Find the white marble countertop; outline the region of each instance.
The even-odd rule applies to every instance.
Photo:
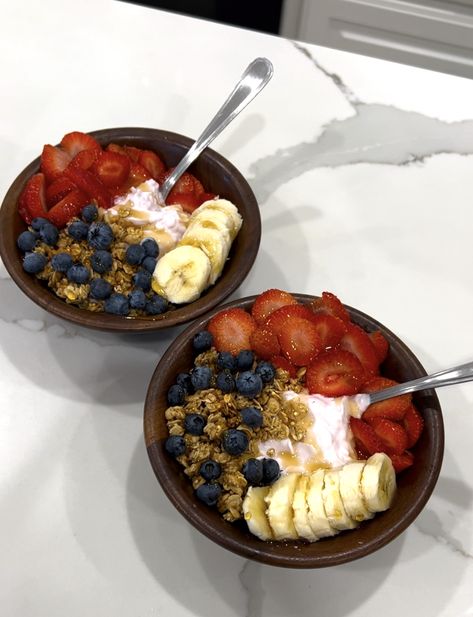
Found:
[[[473,82],[148,9],[111,0],[53,0],[1,1],[0,52],[2,75],[0,150],[0,194],[4,194],[17,173],[36,155],[44,143],[58,141],[67,131],[129,126],[167,128],[195,138],[219,106],[246,65],[257,55],[271,58],[275,71],[271,84],[213,145],[246,175],[260,201],[263,223],[261,251],[252,272],[234,297],[256,293],[270,286],[308,293],[332,290],[346,302],[374,316],[408,343],[429,372],[467,361],[473,357],[472,285],[473,175]],[[401,537],[370,557],[331,569],[298,572],[261,566],[224,551],[189,526],[172,508],[154,478],[142,440],[142,409],[147,385],[158,359],[177,331],[160,336],[129,337],[83,330],[43,312],[17,289],[2,266],[0,272],[1,411],[0,420],[0,613],[9,617],[159,616],[251,616],[386,617],[402,615],[456,617],[473,615],[473,479],[470,456],[473,431],[473,383],[439,390],[446,426],[446,452],[439,483],[425,510]]]

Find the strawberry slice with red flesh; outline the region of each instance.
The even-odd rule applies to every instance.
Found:
[[[408,442],[408,436],[402,425],[394,421],[381,417],[377,417],[370,420],[369,423],[376,434],[386,447],[386,453],[401,454],[407,449]]]
[[[332,315],[321,313],[314,313],[311,318],[311,322],[316,326],[319,337],[321,341],[322,347],[326,349],[335,347],[340,341],[343,336],[347,331],[347,323]]]
[[[51,182],[63,174],[64,171],[72,160],[72,156],[61,148],[46,144],[43,148],[41,156],[41,172],[45,175],[47,183]]]
[[[365,374],[362,366],[357,357],[347,351],[338,349],[334,349],[321,353],[308,365],[306,373],[306,384],[310,394],[316,393],[331,397],[335,397],[345,395],[352,395],[358,393]]]
[[[311,321],[313,314],[308,307],[297,303],[283,306],[273,311],[269,316],[264,324],[266,326],[273,330],[278,336],[283,332],[289,322],[294,318],[302,318]]]
[[[258,326],[252,333],[250,337],[250,347],[258,357],[264,360],[268,360],[273,356],[280,355],[280,346],[277,335],[269,328],[263,325],[264,326]]]
[[[180,205],[185,212],[192,213],[200,204],[198,197],[193,193],[178,193],[173,195],[170,195],[166,201],[166,205]]]
[[[402,420],[402,423],[406,431],[408,439],[407,448],[413,447],[417,442],[422,432],[424,426],[424,422],[423,418],[419,412],[412,403],[410,404],[407,409]]]
[[[372,404],[367,408],[363,415],[364,420],[369,420],[377,417],[381,417],[396,421],[402,421],[411,402],[411,394],[405,394],[387,400]],[[384,377],[376,376],[368,380],[363,386],[362,391],[368,393],[377,392],[388,388],[398,384],[398,382]]]
[[[95,164],[98,159],[100,155],[101,151],[97,150],[83,150],[76,154],[69,165],[75,167],[79,167],[83,169],[89,169]]]
[[[378,360],[379,365],[386,359],[389,349],[389,344],[388,342],[381,332],[382,331],[377,330],[369,333],[370,339],[375,349]]]
[[[72,159],[80,152],[87,150],[92,150],[101,151],[101,146],[93,137],[85,133],[78,131],[74,131],[65,135],[61,141],[60,146]]]
[[[253,304],[251,311],[252,316],[259,325],[264,324],[268,318],[270,314],[278,309],[289,305],[293,305],[298,303],[296,299],[288,292],[277,289],[270,289],[258,295]]]
[[[47,186],[45,196],[46,194],[46,203],[48,207],[51,207],[64,198],[67,194],[73,190],[77,189],[76,185],[66,176],[64,175],[59,177]]]
[[[131,166],[129,158],[120,153],[108,151],[102,151],[98,157],[93,167],[93,171],[95,174],[104,185],[109,188],[116,188],[122,185],[127,179],[129,175]]]
[[[64,227],[73,217],[79,216],[82,209],[90,200],[88,196],[79,190],[75,189],[67,194],[67,195],[52,208],[47,212],[47,219],[60,228]]]
[[[271,364],[275,367],[288,372],[291,378],[296,378],[297,374],[297,370],[295,366],[290,363],[286,358],[280,355],[276,355],[270,358]]]
[[[347,310],[335,294],[324,291],[321,297],[316,299],[311,302],[311,307],[314,312],[320,312],[332,315],[346,322],[350,322],[350,316]]]
[[[217,195],[213,193],[204,192],[204,193],[199,194],[198,197],[199,205],[200,205],[205,202],[208,201],[216,199]]]
[[[108,209],[112,204],[111,194],[99,179],[92,173],[88,170],[84,170],[78,167],[68,167],[64,173],[74,182],[78,189],[87,195],[91,199],[95,200],[100,208]]]
[[[250,336],[256,327],[256,323],[250,314],[241,308],[231,308],[220,312],[211,319],[208,326],[208,330],[212,335],[215,348],[220,352],[226,351],[236,355],[241,351],[250,349]]]
[[[154,179],[156,180],[167,170],[163,162],[160,158],[155,152],[148,150],[143,150],[140,155],[138,162],[144,167],[145,167]]]
[[[46,217],[47,215],[45,191],[46,180],[43,173],[37,173],[29,179],[19,198],[19,211],[20,215],[27,224],[30,224],[33,219],[37,217]]]
[[[391,460],[396,473],[403,471],[413,465],[414,461],[414,457],[412,453],[407,450],[400,454],[389,454]]]
[[[340,347],[354,354],[359,359],[367,374],[376,374],[379,369],[378,357],[370,338],[364,330],[355,324],[347,324],[347,331],[340,340]]]
[[[286,325],[283,331],[277,336],[281,347],[282,353],[290,362],[296,366],[306,366],[323,348],[317,329],[309,320],[299,317],[293,317],[287,321]]]
[[[350,428],[354,436],[356,448],[363,453],[367,453],[369,457],[377,452],[386,452],[386,448],[384,444],[375,432],[372,426],[360,419],[352,417],[350,419]]]

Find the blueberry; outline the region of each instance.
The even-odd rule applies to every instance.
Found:
[[[87,223],[92,223],[97,218],[98,214],[98,209],[96,205],[92,204],[88,204],[83,208],[81,213],[82,215],[83,220]]]
[[[219,352],[217,356],[217,364],[218,368],[223,369],[227,369],[231,371],[236,371],[236,358],[229,352]]]
[[[130,308],[140,310],[144,309],[146,305],[147,301],[146,295],[144,291],[140,288],[136,288],[130,292],[129,296],[129,300]]]
[[[142,262],[145,257],[145,250],[141,244],[130,244],[127,248],[125,255],[125,260],[131,265],[138,265]]]
[[[152,274],[154,272],[156,265],[157,260],[153,257],[148,256],[143,259],[142,263],[142,267],[146,270]]]
[[[109,282],[104,279],[100,278],[95,278],[90,281],[90,290],[89,294],[92,299],[99,300],[105,300],[110,297],[113,290],[112,286]]]
[[[217,462],[213,460],[209,459],[209,460],[203,462],[198,470],[200,474],[205,480],[210,481],[217,479],[221,474],[221,465]]]
[[[217,483],[204,483],[197,488],[195,492],[198,499],[208,506],[212,507],[216,505],[219,497],[222,491],[221,486]]]
[[[193,413],[185,415],[184,425],[185,431],[190,434],[195,436],[199,436],[203,434],[204,428],[206,424],[206,418],[200,414]]]
[[[239,352],[236,358],[236,366],[238,371],[244,371],[249,370],[253,367],[254,355],[251,350],[243,350]]]
[[[37,274],[42,271],[45,267],[47,263],[47,258],[43,254],[39,253],[32,252],[26,254],[23,260],[23,269],[27,272],[31,274]]]
[[[263,480],[263,464],[262,460],[251,458],[246,461],[247,462],[243,465],[242,472],[248,483],[253,486],[258,486],[262,484]]]
[[[120,293],[112,293],[110,297],[106,300],[104,304],[104,308],[105,312],[112,314],[125,316],[129,314],[129,305],[128,298],[124,295]]]
[[[275,376],[276,372],[274,366],[269,362],[265,361],[261,361],[256,365],[255,373],[261,377],[263,383],[268,383],[272,382]]]
[[[238,429],[228,429],[223,435],[222,447],[229,455],[237,456],[243,453],[247,449],[248,445],[248,438],[246,434],[242,431]]]
[[[185,399],[185,395],[186,393],[184,389],[180,385],[174,384],[169,389],[167,393],[167,401],[170,406],[180,406],[184,403]]]
[[[241,415],[243,423],[252,428],[258,428],[262,426],[263,422],[263,416],[261,411],[255,407],[247,407],[239,411]]]
[[[92,248],[97,249],[105,249],[109,248],[113,241],[113,232],[111,228],[107,223],[101,222],[95,222],[90,225],[88,232],[87,237],[88,242]]]
[[[153,315],[158,315],[163,313],[168,310],[168,303],[166,299],[162,296],[158,294],[152,294],[146,303],[145,309],[148,314]]]
[[[176,435],[174,435],[167,438],[164,445],[165,449],[171,456],[176,457],[180,456],[185,452],[186,448],[186,443],[184,437]]]
[[[96,250],[92,255],[90,259],[91,266],[94,271],[100,274],[103,274],[111,270],[113,263],[113,259],[112,255],[109,251],[103,250]]]
[[[275,459],[269,458],[265,458],[262,460],[263,468],[263,474],[262,485],[268,485],[274,483],[278,479],[280,475],[280,468],[278,463]]]
[[[148,271],[144,270],[140,270],[134,274],[132,278],[135,286],[142,289],[146,292],[150,290],[151,286],[151,275]]]
[[[191,394],[195,391],[192,385],[191,378],[190,374],[182,372],[177,375],[176,379],[176,383],[182,387],[185,390],[186,394]]]
[[[216,387],[224,393],[228,393],[232,392],[235,388],[235,381],[233,377],[231,372],[227,369],[219,372],[216,378]]]
[[[156,241],[152,238],[145,238],[147,239],[143,240],[142,245],[145,251],[146,256],[157,258],[159,254],[159,246]]]
[[[37,243],[37,235],[30,231],[24,231],[17,237],[17,245],[20,250],[25,253],[33,251]]]
[[[42,217],[36,217],[32,220],[31,224],[31,228],[32,227],[34,231],[40,231],[43,225],[48,224],[51,222],[47,219]]]
[[[73,264],[73,259],[68,253],[62,252],[54,255],[51,260],[51,265],[53,269],[57,272],[66,273]]]
[[[67,271],[67,277],[70,282],[80,284],[84,284],[88,282],[90,278],[90,273],[86,266],[79,264],[73,264]]]
[[[213,338],[211,333],[206,330],[202,330],[197,333],[193,338],[192,342],[194,351],[199,354],[208,350],[212,347],[213,342]]]
[[[40,237],[42,241],[46,244],[50,246],[55,246],[58,240],[59,236],[59,232],[56,226],[50,223],[46,223],[41,226],[39,231]]]
[[[202,390],[210,388],[211,386],[212,371],[209,367],[202,366],[192,369],[191,374],[191,381],[192,385],[195,390]]]
[[[67,229],[67,232],[69,236],[78,241],[84,240],[88,238],[89,225],[82,221],[74,221],[70,223]]]
[[[240,372],[236,380],[236,387],[239,393],[249,398],[253,398],[257,396],[262,390],[263,384],[261,377],[257,374],[251,371],[245,371],[241,373]]]

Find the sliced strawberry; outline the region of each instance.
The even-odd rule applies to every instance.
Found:
[[[43,150],[41,156],[41,171],[45,176],[48,183],[51,182],[62,174],[71,161],[72,159],[71,155],[59,147],[56,147],[48,144],[43,147]]]
[[[160,177],[160,175],[166,171],[166,168],[163,162],[160,158],[155,152],[148,150],[143,150],[140,155],[139,162],[142,166],[146,168],[153,178],[156,180]]]
[[[258,295],[253,304],[251,311],[252,316],[258,324],[264,324],[271,313],[280,308],[289,305],[298,304],[297,300],[288,292],[277,289],[269,289]]]
[[[84,193],[77,189],[70,192],[52,208],[47,212],[47,218],[58,227],[61,228],[65,226],[72,218],[79,215],[83,207],[90,201],[88,196]]]
[[[151,179],[151,175],[146,168],[136,162],[131,164],[130,169],[129,176],[129,180],[131,180],[133,186],[137,186],[142,183],[150,179]]]
[[[131,146],[124,146],[125,154],[129,157],[131,161],[135,163],[139,163],[139,161],[141,154],[142,150],[139,148]]]
[[[386,452],[396,454],[401,454],[407,448],[408,438],[406,431],[399,423],[382,417],[371,418],[369,422],[376,434],[386,447]]]
[[[407,450],[400,454],[391,454],[389,455],[396,473],[399,473],[409,467],[413,465],[414,461],[414,457],[412,453]]]
[[[357,357],[345,350],[334,349],[321,353],[308,365],[306,375],[306,384],[310,394],[317,393],[332,397],[356,394],[359,390],[364,378],[364,371],[362,366]]]
[[[204,202],[216,199],[217,195],[213,193],[212,193],[205,192],[198,195],[199,203],[200,206]]]
[[[66,196],[68,193],[77,188],[73,182],[67,176],[63,175],[64,176],[60,176],[49,185],[46,189],[46,203],[48,207],[51,207]]]
[[[98,206],[107,210],[112,204],[111,194],[98,178],[88,170],[84,170],[78,167],[68,167],[64,173],[74,182],[78,189],[87,195],[91,199],[95,200]]]
[[[250,347],[258,357],[265,360],[269,360],[273,356],[280,355],[280,347],[277,335],[269,328],[262,326],[258,326],[252,333],[250,337]]]
[[[60,145],[63,150],[68,153],[71,158],[73,158],[80,152],[86,150],[101,150],[100,144],[91,136],[85,133],[78,131],[74,131],[65,135],[61,141]]]
[[[378,372],[379,366],[378,358],[374,347],[368,334],[361,328],[354,324],[347,324],[347,331],[340,340],[340,347],[354,354],[360,361],[367,374],[375,374]]]
[[[346,322],[350,322],[350,315],[336,295],[330,292],[324,291],[321,297],[311,302],[311,307],[314,312],[320,312],[332,315],[341,319]]]
[[[129,175],[131,165],[128,157],[116,152],[106,151],[102,151],[99,156],[93,167],[93,171],[99,179],[106,187],[113,188],[121,186],[127,179]]]
[[[37,217],[46,217],[47,213],[46,207],[45,188],[46,179],[43,173],[37,173],[29,179],[19,198],[19,211],[20,215],[27,224],[30,224],[33,219]]]
[[[364,413],[363,418],[367,420],[377,417],[381,417],[396,421],[401,421],[404,417],[411,402],[411,394],[405,394],[370,405]],[[363,386],[363,392],[370,393],[380,391],[398,384],[398,382],[384,377],[376,376],[368,380]]]
[[[413,447],[418,440],[422,432],[424,426],[424,422],[423,418],[419,412],[412,403],[407,408],[403,418],[402,423],[406,431],[408,439],[407,448]]]
[[[295,366],[305,366],[310,363],[322,349],[322,344],[316,328],[310,321],[299,317],[294,317],[287,321],[286,327],[278,336],[279,341],[283,355]]]
[[[323,348],[331,348],[336,346],[347,331],[347,323],[332,315],[321,313],[315,313],[311,318],[311,322],[316,326]]]
[[[94,164],[97,160],[100,155],[101,151],[95,149],[95,150],[89,149],[91,150],[83,150],[77,153],[72,160],[69,166],[79,167],[83,169],[90,169]]]
[[[265,325],[274,331],[279,336],[284,330],[289,322],[294,318],[302,318],[311,321],[313,314],[307,306],[300,304],[290,304],[276,309],[270,314],[265,323]]]
[[[389,349],[389,343],[383,335],[379,330],[369,333],[369,336],[374,347],[378,360],[379,365],[386,359]]]
[[[385,452],[386,450],[385,446],[376,434],[373,428],[363,420],[352,417],[350,419],[350,428],[353,434],[357,448],[361,450],[361,452],[365,452],[370,456],[377,452]]]
[[[249,313],[240,308],[232,308],[221,311],[210,320],[208,327],[209,332],[212,334],[215,348],[219,351],[226,351],[236,355],[241,351],[250,349],[250,336],[256,327],[256,323]]]
[[[204,188],[202,184],[197,178],[193,176],[194,186],[194,192],[196,196],[200,198],[201,196],[205,194],[205,192]]]
[[[176,193],[178,194],[171,195],[167,198],[166,203],[168,205],[181,205],[184,211],[191,213],[200,205],[198,197],[193,193]]]
[[[270,362],[272,363],[275,368],[278,368],[288,372],[291,378],[296,378],[297,372],[296,367],[289,362],[284,356],[277,355],[270,358]]]

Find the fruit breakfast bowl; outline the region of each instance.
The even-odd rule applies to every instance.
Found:
[[[345,421],[351,460],[337,460],[329,446],[322,458],[301,458],[295,440],[307,441],[308,422],[300,405],[294,407],[294,395],[307,413],[309,400],[351,401],[346,409],[352,409],[353,399],[361,405],[363,396],[356,393],[376,390],[426,375],[425,368],[402,341],[379,322],[356,309],[342,305],[334,295],[326,292],[320,297],[269,290],[259,295],[228,303],[194,322],[176,338],[159,362],[149,384],[144,411],[145,445],[157,480],[174,506],[196,529],[221,546],[244,557],[270,565],[295,568],[319,568],[345,563],[373,553],[401,534],[421,512],[434,488],[441,468],[444,443],[443,421],[438,399],[433,389],[417,393],[407,400],[397,397],[378,409],[373,404],[365,410],[366,416],[348,412]],[[347,370],[341,373],[331,363],[335,353]],[[278,445],[288,435],[294,449],[286,444],[284,453]],[[320,347],[319,351],[309,350],[308,339]],[[292,405],[291,409],[279,403],[283,398]],[[294,306],[285,306],[281,294]],[[341,398],[346,393],[356,397]]]
[[[9,188],[0,210],[0,255],[12,279],[29,298],[48,312],[82,326],[108,331],[127,332],[150,332],[191,321],[219,304],[240,285],[253,265],[260,244],[261,222],[257,201],[248,183],[233,164],[208,147],[178,182],[166,201],[166,215],[160,214],[164,229],[151,227],[157,216],[153,210],[153,219],[131,195],[137,186],[163,180],[169,168],[175,166],[193,143],[192,139],[167,131],[144,128],[112,128],[86,134],[78,132],[66,134],[58,146],[45,146],[41,155],[24,169]],[[142,194],[146,200],[156,183]],[[160,274],[156,274],[156,263],[161,264]],[[176,243],[184,245],[175,253]],[[195,219],[204,206],[208,208]],[[176,271],[181,277],[176,285]]]

